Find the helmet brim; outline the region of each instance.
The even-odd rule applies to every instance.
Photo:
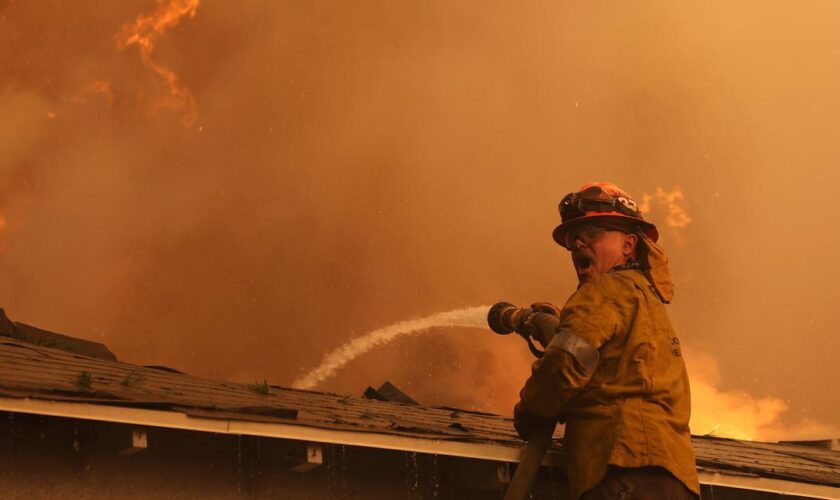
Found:
[[[633,232],[637,229],[643,231],[648,238],[655,242],[658,242],[659,234],[657,229],[654,224],[638,218],[632,217],[616,212],[587,212],[585,215],[562,223],[555,228],[552,234],[554,241],[563,247],[569,249],[566,245],[565,238],[569,229],[584,222],[592,222],[598,219],[606,219],[620,224],[627,227],[628,232]]]

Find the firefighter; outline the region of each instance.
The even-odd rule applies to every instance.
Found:
[[[673,287],[655,226],[644,220],[635,201],[625,192],[611,183],[591,183],[563,198],[560,205],[561,223],[553,232],[554,241],[569,250],[580,285],[559,313],[559,326],[552,330],[532,333],[546,348],[544,356],[535,363],[514,410],[515,427],[524,440],[559,421],[565,423],[566,470],[572,497],[590,500],[619,498],[662,499],[699,499],[699,484],[689,430],[690,402],[689,383],[680,345],[665,308],[673,296]]]

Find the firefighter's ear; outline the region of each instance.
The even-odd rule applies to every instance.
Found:
[[[633,233],[625,234],[624,244],[622,250],[623,255],[627,256],[631,256],[635,255],[638,242],[638,235]]]

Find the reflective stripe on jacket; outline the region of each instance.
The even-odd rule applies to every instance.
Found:
[[[595,277],[580,286],[563,307],[557,332],[548,345],[544,357],[534,363],[531,376],[520,393],[522,407],[531,414],[546,417],[556,416],[566,421],[564,446],[567,456],[567,474],[574,500],[604,478],[609,464],[625,467],[661,466],[669,471],[690,489],[699,494],[699,485],[688,425],[690,414],[690,388],[680,345],[662,302],[644,275],[636,270],[623,270]]]

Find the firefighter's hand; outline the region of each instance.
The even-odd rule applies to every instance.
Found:
[[[518,434],[523,440],[527,441],[533,436],[542,434],[545,435],[549,434],[554,430],[557,420],[556,418],[551,418],[541,417],[528,413],[523,407],[520,401],[514,408],[514,426]]]
[[[522,323],[522,329],[524,333],[539,342],[545,348],[548,344],[556,331],[559,324],[559,318],[553,314],[540,311],[534,311],[529,314]]]
[[[553,304],[546,302],[537,302],[530,306],[531,310],[535,312],[540,312],[549,314],[558,318],[560,317],[561,310]]]

